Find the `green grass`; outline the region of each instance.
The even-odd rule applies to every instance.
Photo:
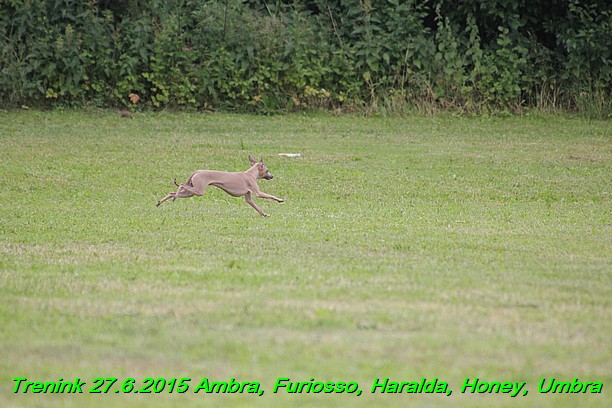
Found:
[[[266,117],[155,112],[123,120],[114,112],[0,112],[0,405],[5,406],[299,406],[605,406],[610,404],[612,312],[611,212],[612,150],[610,122],[548,116],[488,119],[440,117],[394,119],[300,115]],[[141,384],[144,377],[190,377],[192,390],[204,376],[216,381],[261,381],[265,395],[142,394],[78,395],[12,394],[15,376],[40,381],[80,378],[90,384],[95,377],[135,378]],[[245,170],[248,153],[263,155],[275,179],[258,183],[263,191],[287,199],[285,204],[255,199],[270,218],[261,217],[243,201],[210,187],[203,196],[155,205],[156,201],[174,188],[171,179],[185,180],[194,169]],[[299,381],[358,381],[362,396],[271,393],[277,376]],[[370,394],[374,378],[402,381],[438,378],[449,383],[453,396]],[[527,397],[461,394],[465,377],[485,380],[527,382]],[[539,378],[604,382],[603,394],[539,394]],[[276,157],[280,152],[302,153],[299,159]]]

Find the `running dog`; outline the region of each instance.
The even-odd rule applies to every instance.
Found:
[[[176,192],[170,192],[162,199],[157,202],[157,207],[170,198],[174,201],[178,198],[188,198],[194,196],[202,196],[207,186],[212,185],[221,189],[230,195],[236,197],[244,196],[247,203],[251,206],[262,216],[269,217],[269,215],[263,212],[256,204],[253,200],[252,196],[274,200],[280,203],[286,201],[260,191],[257,183],[257,179],[264,179],[269,180],[273,178],[263,160],[256,162],[252,155],[248,156],[251,166],[252,167],[243,172],[227,172],[212,170],[199,170],[194,172],[185,183],[178,184],[175,178],[174,182],[178,189]]]

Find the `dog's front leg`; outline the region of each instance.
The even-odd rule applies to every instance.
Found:
[[[248,192],[245,196],[245,201],[257,211],[260,215],[265,217],[269,217],[269,215],[263,212],[256,204],[253,200],[252,197],[251,192]]]
[[[260,191],[259,190],[256,194],[256,195],[258,198],[262,198],[274,200],[280,203],[282,203],[286,200],[278,198],[272,195],[267,194]]]

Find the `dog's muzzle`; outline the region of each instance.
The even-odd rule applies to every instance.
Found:
[[[274,177],[270,174],[266,174],[263,178],[267,180],[270,180]]]

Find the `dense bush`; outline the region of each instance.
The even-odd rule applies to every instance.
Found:
[[[612,8],[607,1],[552,0],[536,2],[525,0],[466,0],[459,2],[404,0],[306,0],[302,1],[228,0],[87,0],[0,0],[0,105],[127,106],[131,109],[168,107],[266,112],[317,107],[341,110],[359,109],[392,112],[447,109],[472,112],[499,110],[518,111],[527,106],[545,110],[576,110],[599,116],[610,116],[612,28]]]

